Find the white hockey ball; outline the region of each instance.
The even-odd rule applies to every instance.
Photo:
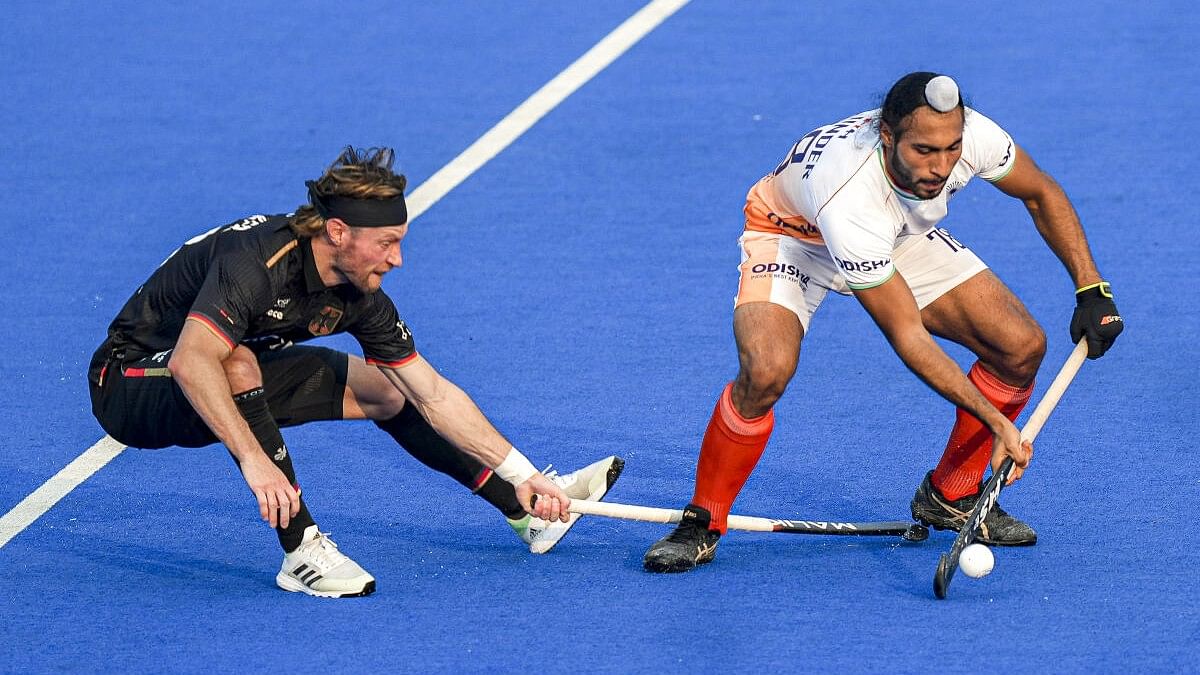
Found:
[[[980,578],[989,574],[994,566],[994,557],[990,549],[983,544],[973,543],[962,549],[959,560],[959,568],[968,576],[975,578]]]

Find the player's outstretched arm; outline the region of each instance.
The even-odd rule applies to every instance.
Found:
[[[1019,430],[989,402],[967,378],[957,364],[938,346],[924,326],[914,297],[904,278],[897,271],[884,283],[872,288],[852,291],[879,327],[905,365],[924,382],[949,401],[973,414],[994,433],[993,471],[997,469],[1005,456],[1013,457],[1015,466],[1010,478],[1015,481],[1023,474],[1032,454],[1032,447],[1021,443]]]
[[[1100,276],[1078,216],[1066,193],[1053,178],[1039,168],[1028,154],[1017,146],[1013,170],[994,185],[1006,194],[1022,200],[1044,240],[1063,263],[1075,284],[1077,305],[1069,329],[1074,343],[1086,334],[1089,348],[1088,358],[1098,358],[1109,348],[1123,329],[1123,322],[1114,302],[1110,287]]]
[[[422,357],[418,355],[398,368],[380,367],[381,371],[421,413],[436,431],[454,445],[495,470],[500,477],[516,486],[518,498],[527,511],[546,520],[567,520],[570,500],[560,488],[535,469],[525,457],[494,428],[471,398],[457,386],[442,376]],[[537,504],[531,507],[531,496],[538,495]]]
[[[287,527],[291,517],[299,512],[301,498],[281,470],[270,461],[236,407],[222,363],[231,353],[228,345],[197,320],[187,319],[167,367],[193,407],[213,432],[226,446],[237,461],[243,476],[258,502],[261,517],[273,527]]]

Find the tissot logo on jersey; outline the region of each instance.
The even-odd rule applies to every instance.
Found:
[[[881,269],[892,263],[890,259],[867,261],[850,261],[844,260],[838,257],[833,257],[839,267],[846,271],[853,272],[868,272]]]

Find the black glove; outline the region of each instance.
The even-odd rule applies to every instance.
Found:
[[[1096,359],[1103,355],[1123,330],[1123,321],[1115,305],[1109,283],[1101,282],[1083,288],[1076,291],[1077,306],[1074,312],[1070,326],[1070,333],[1073,342],[1077,342],[1086,334],[1089,359]]]

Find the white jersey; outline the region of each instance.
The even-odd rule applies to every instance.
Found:
[[[823,249],[831,256],[851,289],[871,288],[888,280],[894,272],[893,253],[901,236],[927,234],[946,216],[949,199],[977,175],[992,182],[1007,176],[1015,161],[1015,146],[1010,136],[988,117],[966,108],[962,153],[939,196],[923,201],[893,183],[884,167],[882,147],[878,131],[878,108],[811,131],[796,143],[778,168],[750,189],[745,208],[747,230],[788,234],[811,248]]]

